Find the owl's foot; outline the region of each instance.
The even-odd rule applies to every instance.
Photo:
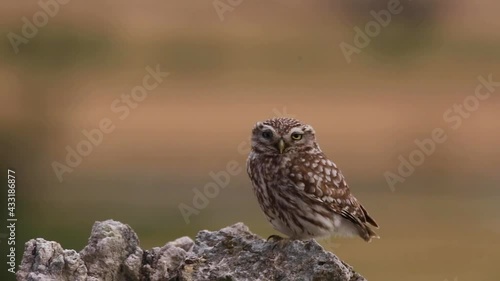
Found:
[[[281,249],[282,248],[291,240],[290,238],[286,238],[276,235],[272,235],[268,237],[267,242],[270,242],[270,240],[273,240],[274,244],[272,247],[273,250],[277,247]]]
[[[284,239],[287,239],[285,238],[284,238],[278,235],[270,235],[267,239],[268,243],[270,239],[271,240],[275,240],[276,242],[280,241]]]

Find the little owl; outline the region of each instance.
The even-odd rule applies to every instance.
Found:
[[[275,229],[293,239],[307,239],[332,235],[349,236],[358,235],[368,242],[373,238],[378,238],[377,234],[370,228],[369,224],[378,228],[377,223],[371,218],[366,210],[351,193],[343,175],[337,167],[321,150],[315,138],[315,131],[311,126],[290,118],[274,118],[256,124],[252,132],[252,148],[247,161],[247,170],[260,206],[268,220]]]

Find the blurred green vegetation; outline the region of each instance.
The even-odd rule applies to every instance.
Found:
[[[0,54],[4,63],[10,64],[16,67],[21,67],[26,70],[59,72],[67,70],[68,68],[105,67],[114,63],[116,65],[121,58],[118,55],[120,50],[113,46],[113,42],[109,34],[94,30],[87,30],[76,27],[67,26],[49,25],[49,26],[39,30],[36,36],[27,42],[19,45],[19,54],[15,53],[7,36],[11,31],[16,29],[13,27],[7,28],[3,27],[0,31],[0,36],[4,38],[3,42],[0,46]]]

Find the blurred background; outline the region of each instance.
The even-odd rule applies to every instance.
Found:
[[[480,75],[500,82],[500,2],[489,0],[426,0],[400,1],[401,11],[364,46],[350,56],[350,64],[339,47],[342,42],[355,46],[356,26],[362,29],[374,19],[370,11],[387,9],[388,1],[363,0],[179,1],[73,1],[50,8],[44,23],[44,1],[4,1],[0,3],[0,135],[2,164],[17,171],[17,261],[21,259],[24,243],[35,236],[60,242],[64,248],[83,249],[95,220],[116,219],[136,229],[145,250],[182,236],[194,237],[200,229],[214,230],[242,221],[263,238],[275,233],[261,212],[244,169],[250,131],[256,121],[278,116],[292,116],[314,126],[323,151],[341,167],[353,191],[379,223],[381,239],[368,244],[360,239],[328,239],[320,242],[371,281],[384,280],[467,280],[500,281],[500,187],[500,86],[453,130],[442,114],[474,93]],[[412,174],[391,188],[384,175],[388,171],[397,173],[400,154],[406,159],[417,147],[414,141],[430,137],[434,128],[443,128],[448,138]],[[186,221],[179,208],[180,204],[193,207],[194,192],[213,182],[210,172],[226,171],[228,163],[237,163],[238,170],[226,187]],[[53,167],[66,165],[67,147],[74,149],[87,138],[82,132],[97,129],[103,119],[109,119],[115,129],[103,137],[80,162],[58,176]],[[123,101],[148,73],[146,66],[171,74],[138,101]],[[33,22],[40,24],[33,35],[23,18]],[[5,259],[6,240],[0,237],[1,259]],[[2,192],[2,217],[6,217],[6,192]],[[4,269],[0,279],[13,278]]]

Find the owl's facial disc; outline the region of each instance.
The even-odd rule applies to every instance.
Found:
[[[252,148],[259,153],[265,153],[274,155],[293,154],[316,147],[314,131],[311,126],[303,124],[297,121],[293,122],[287,119],[281,119],[271,119],[267,121],[257,123],[253,130],[252,141]],[[289,123],[284,124],[285,120]]]

